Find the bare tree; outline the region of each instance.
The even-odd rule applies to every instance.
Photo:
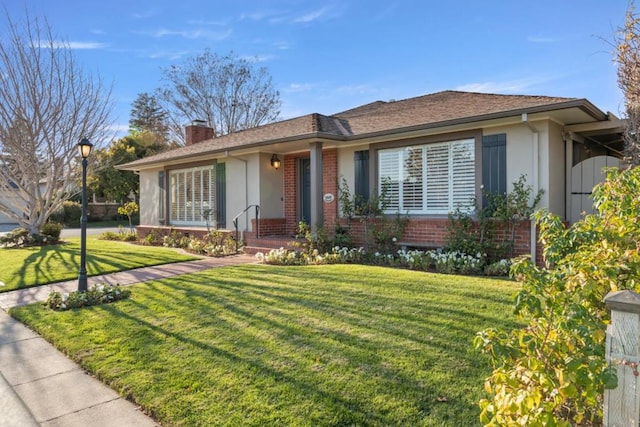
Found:
[[[270,75],[265,67],[255,68],[252,63],[232,53],[222,57],[206,49],[203,54],[190,58],[182,64],[172,66],[163,70],[163,78],[166,84],[157,91],[157,97],[172,109],[171,119],[174,131],[181,131],[182,125],[195,119],[205,120],[214,128],[217,135],[223,135],[278,120],[281,104],[279,92],[274,89]]]
[[[631,165],[640,165],[640,17],[635,13],[633,1],[627,10],[625,24],[619,30],[616,40],[617,50],[615,60],[618,66],[617,74],[618,85],[624,94],[627,119],[628,124],[625,133],[625,156]]]
[[[111,107],[110,88],[105,88],[101,80],[87,73],[77,64],[68,43],[55,37],[46,20],[33,19],[26,14],[24,22],[13,21],[5,11],[6,20],[0,46],[0,211],[14,219],[33,234],[37,234],[41,226],[62,203],[78,191],[78,176],[80,172],[76,145],[84,136],[94,143],[99,143],[107,137]]]

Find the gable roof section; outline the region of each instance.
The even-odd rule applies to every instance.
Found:
[[[485,94],[480,93],[453,91],[444,91],[398,101],[378,101],[328,116],[316,113],[277,122],[221,136],[205,141],[165,152],[118,166],[119,169],[131,170],[177,160],[239,148],[303,140],[309,138],[324,138],[338,140],[352,140],[378,133],[391,133],[416,127],[434,127],[513,116],[520,114],[580,107],[597,120],[606,120],[607,116],[585,99],[541,96]]]

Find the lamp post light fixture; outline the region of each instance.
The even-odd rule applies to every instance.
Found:
[[[80,266],[78,280],[78,291],[83,292],[87,291],[86,257],[86,237],[87,215],[86,182],[87,160],[93,146],[87,138],[83,138],[77,145],[80,154],[82,158],[82,183],[81,206],[82,210],[80,223],[81,227],[81,240],[80,245],[81,253]]]

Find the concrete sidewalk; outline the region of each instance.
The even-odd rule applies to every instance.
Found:
[[[140,411],[137,407],[91,376],[38,335],[0,309],[0,427],[38,426],[85,427],[156,426],[155,422]],[[207,258],[199,260],[144,268],[88,278],[89,285],[104,283],[125,285],[190,273],[211,268],[255,262],[255,257],[248,255],[237,255],[223,258]],[[0,308],[6,310],[12,307],[45,300],[53,289],[68,293],[77,289],[77,280],[13,291],[0,294]]]

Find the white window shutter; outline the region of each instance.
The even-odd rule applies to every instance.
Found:
[[[449,213],[449,208],[450,186],[449,179],[450,167],[449,162],[450,148],[448,143],[442,144],[432,144],[426,146],[426,191],[427,203],[426,210],[430,213]]]
[[[402,198],[402,211],[424,211],[424,167],[424,147],[411,147],[403,151],[403,163]]]
[[[451,144],[452,174],[451,172],[452,181],[452,204],[449,210],[453,210],[460,208],[464,210],[468,210],[472,208],[475,194],[475,153],[473,140],[455,141]]]
[[[388,211],[397,212],[400,208],[400,191],[401,169],[401,158],[399,150],[385,150],[379,152],[379,172],[378,191],[380,192],[384,185],[386,184],[388,202],[387,209]]]

